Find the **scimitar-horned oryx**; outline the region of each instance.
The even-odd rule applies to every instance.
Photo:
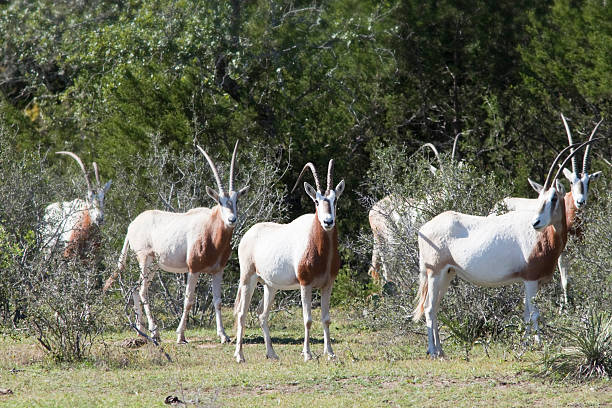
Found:
[[[403,197],[397,194],[390,194],[376,202],[369,211],[369,222],[373,236],[372,258],[369,273],[375,281],[391,282],[395,280],[391,273],[390,262],[390,254],[397,245],[401,245],[401,236],[405,229],[417,231],[422,216],[423,210],[432,200],[436,199],[436,194],[429,194],[423,199],[417,199],[410,197]],[[430,172],[435,176],[439,171],[444,172],[445,167],[438,151],[432,143],[424,143],[417,151],[427,147],[432,150],[439,164],[439,169],[432,165],[429,166]],[[454,162],[458,139],[461,133],[455,135],[450,162]]]
[[[338,247],[338,232],[336,224],[336,211],[337,201],[343,192],[345,185],[343,180],[333,189],[333,159],[329,161],[326,190],[321,189],[314,165],[309,162],[304,166],[292,191],[296,188],[306,169],[311,169],[315,181],[316,189],[304,181],[304,188],[315,204],[315,213],[302,215],[288,224],[282,224],[267,222],[256,224],[248,230],[241,240],[238,250],[240,265],[240,279],[235,304],[234,314],[237,320],[237,328],[235,358],[237,362],[245,362],[242,347],[246,315],[257,281],[262,282],[264,287],[263,312],[258,316],[263,330],[267,353],[267,358],[279,359],[272,346],[268,324],[268,317],[277,290],[287,290],[300,289],[302,303],[305,332],[303,354],[305,361],[312,359],[309,343],[309,337],[312,320],[311,313],[312,288],[321,288],[321,317],[324,333],[324,352],[330,358],[334,357],[329,335],[330,318],[329,311],[332,288],[340,266]]]
[[[183,313],[177,331],[177,343],[186,343],[185,332],[188,314],[195,301],[195,290],[198,278],[201,273],[212,274],[213,303],[216,315],[217,332],[223,344],[230,341],[223,328],[221,312],[221,285],[223,278],[223,271],[231,252],[231,242],[232,234],[238,220],[238,199],[247,192],[248,186],[236,192],[233,185],[234,170],[238,141],[236,143],[231,160],[228,191],[224,190],[216,167],[210,157],[201,147],[197,146],[205,157],[211,168],[218,187],[218,192],[206,186],[207,194],[218,204],[211,208],[195,208],[183,213],[177,213],[155,210],[144,211],[130,223],[116,271],[107,281],[104,290],[108,289],[125,265],[129,247],[135,252],[141,271],[141,283],[140,290],[135,289],[133,293],[134,306],[138,329],[144,332],[141,304],[143,305],[148,319],[149,329],[153,337],[159,339],[159,333],[151,312],[148,300],[148,289],[153,277],[151,265],[155,259],[162,270],[170,272],[188,274]]]
[[[579,221],[579,210],[585,207],[587,203],[590,182],[597,180],[603,173],[599,171],[589,174],[590,158],[592,146],[588,145],[585,150],[582,162],[582,172],[578,171],[577,159],[574,155],[571,160],[571,171],[563,167],[563,173],[570,183],[571,188],[569,192],[565,194],[564,198],[566,209],[566,221],[569,234],[578,238],[582,238],[582,232]],[[538,199],[533,199],[513,197],[507,197],[502,201],[505,207],[510,211],[536,211],[538,206]],[[561,284],[563,292],[563,304],[568,305],[568,296],[567,292],[568,282],[569,258],[565,250],[558,258],[558,267],[560,272]],[[569,145],[573,144],[572,136],[566,120],[563,114],[560,114],[567,134]],[[603,119],[596,124],[588,140],[592,140],[599,126]]]
[[[44,213],[42,230],[43,246],[48,254],[57,246],[61,247],[64,251],[64,256],[68,258],[77,257],[86,257],[90,255],[91,250],[96,248],[98,244],[97,232],[104,219],[104,197],[112,182],[110,179],[104,186],[101,185],[97,162],[92,163],[97,185],[93,187],[83,162],[75,153],[67,151],[60,151],[55,154],[67,155],[75,160],[83,173],[87,186],[87,194],[85,199],[79,198],[66,202],[57,202],[47,206]]]

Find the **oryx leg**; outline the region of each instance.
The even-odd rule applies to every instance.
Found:
[[[182,316],[179,324],[176,331],[177,333],[177,344],[186,344],[185,333],[188,315],[195,301],[195,291],[200,272],[193,273],[188,271],[187,276],[187,282],[185,292],[184,308]]]
[[[567,255],[563,251],[558,258],[558,267],[560,272],[561,282],[563,293],[563,306],[568,306],[568,297],[567,293],[568,279],[568,262]]]
[[[379,252],[379,247],[380,245],[379,240],[376,234],[373,234],[373,241],[372,256],[371,265],[369,270],[369,274],[375,282],[379,282],[381,278],[380,277],[380,266],[379,262],[380,257]]]
[[[142,312],[140,308],[141,304],[144,308],[145,313],[148,321],[149,331],[152,338],[156,340],[160,340],[160,336],[158,330],[151,312],[150,305],[148,299],[148,290],[154,273],[151,267],[152,261],[152,257],[147,256],[140,259],[139,260],[141,271],[141,284],[138,294],[133,293],[134,305],[136,312],[138,329],[144,332],[144,328],[142,324]]]
[[[444,296],[448,290],[450,284],[452,280],[456,273],[450,268],[449,268],[441,272],[441,276],[439,284],[438,296],[436,301],[435,308],[435,315],[437,321],[437,312],[438,312],[441,300]],[[438,352],[438,356],[444,356],[439,336],[439,333],[435,338],[435,347]],[[437,325],[436,327],[436,332],[438,332]]]
[[[240,363],[245,361],[242,349],[242,344],[246,320],[246,317],[251,300],[257,281],[257,275],[253,273],[252,275],[247,277],[242,280],[242,277],[238,288],[240,300],[238,305],[236,305],[236,314],[235,316],[237,328],[236,335],[236,347],[234,355],[236,361]],[[241,268],[242,270],[242,263]]]
[[[430,269],[427,270],[428,288],[427,297],[425,302],[424,311],[428,333],[428,349],[427,353],[433,358],[443,356],[439,335],[437,319],[437,306],[439,305],[440,289],[444,278],[441,271],[435,272]]]
[[[310,351],[309,340],[310,329],[312,324],[312,316],[311,312],[312,304],[312,286],[308,286],[300,286],[301,292],[301,297],[303,312],[303,316],[305,332],[304,341],[303,351],[304,361],[307,361],[313,359]]]
[[[524,321],[526,325],[526,330],[525,337],[528,337],[532,330],[536,331],[535,332],[535,338],[536,343],[540,343],[538,320],[540,314],[539,310],[533,301],[533,299],[536,295],[539,289],[539,285],[538,281],[524,281],[525,291],[525,302]]]
[[[336,357],[332,349],[329,328],[331,322],[330,313],[330,301],[333,285],[332,281],[328,286],[321,288],[321,319],[323,328],[324,336],[324,354],[327,354],[328,359],[332,359]]]
[[[264,284],[264,288],[263,305],[262,312],[259,316],[260,324],[262,328],[264,334],[264,338],[266,347],[266,357],[269,359],[279,359],[272,346],[269,330],[268,317],[272,307],[276,293],[276,289],[270,287]]]
[[[225,333],[222,321],[221,306],[222,302],[221,295],[221,286],[223,278],[223,269],[213,275],[212,283],[213,301],[216,317],[217,334],[218,334],[222,343],[229,343],[230,339]]]

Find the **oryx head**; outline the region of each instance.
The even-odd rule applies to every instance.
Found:
[[[300,174],[292,191],[293,192],[297,186],[303,174],[308,167],[311,171],[315,181],[316,189],[312,187],[309,183],[304,182],[304,186],[305,190],[309,196],[315,203],[317,217],[322,228],[327,231],[332,230],[335,224],[337,200],[344,191],[345,184],[343,179],[333,190],[333,159],[330,159],[328,167],[326,191],[321,189],[317,173],[313,164],[309,162],[305,165]]]
[[[563,168],[564,175],[570,182],[575,208],[580,208],[587,203],[589,183],[596,180],[601,176],[602,172],[600,171],[590,174],[588,173],[589,167],[589,162],[591,150],[591,146],[590,145],[586,147],[584,154],[581,173],[578,173],[577,158],[573,157],[571,161],[572,167],[571,171],[565,168]],[[568,138],[569,144],[573,145],[572,136],[568,124],[563,114],[561,114]],[[603,119],[596,124],[588,140],[591,141]]]
[[[218,192],[206,185],[207,194],[217,202],[221,209],[221,214],[224,224],[229,227],[234,227],[238,219],[238,211],[237,204],[239,197],[246,193],[248,190],[248,186],[243,188],[238,191],[234,190],[233,186],[234,168],[237,150],[238,142],[237,140],[236,142],[231,160],[228,193],[224,190],[216,167],[207,153],[199,146],[196,146],[204,155],[212,170],[219,190]]]
[[[581,144],[572,144],[561,151],[554,160],[549,170],[544,186],[540,185],[532,180],[528,179],[530,184],[539,194],[538,200],[539,204],[537,212],[532,221],[532,225],[536,230],[540,231],[564,217],[564,196],[565,190],[562,185],[558,180],[561,170],[566,164],[570,160],[584,147],[594,142],[599,139],[592,139]],[[557,171],[554,177],[551,178],[552,173],[558,163],[562,157],[569,149],[573,151],[565,159]]]
[[[82,160],[74,153],[66,151],[59,151],[55,154],[61,154],[70,156],[78,163],[85,177],[88,189],[86,199],[85,199],[89,214],[93,223],[100,226],[104,220],[104,197],[112,182],[110,179],[103,187],[101,184],[98,169],[96,162],[92,163],[94,170],[96,181],[96,186],[93,188]]]

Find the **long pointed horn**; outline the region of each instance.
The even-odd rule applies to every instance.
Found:
[[[562,150],[556,158],[551,167],[544,186],[544,190],[547,190],[558,177],[562,170],[569,160],[580,151],[583,147],[591,144],[600,139],[598,138],[592,139],[581,144],[577,143],[569,146]],[[568,150],[575,147],[577,148],[572,152],[570,154],[562,163],[555,174],[554,178],[550,179],[549,178],[552,172],[559,160],[562,155]]]
[[[95,179],[96,177],[97,188],[99,188],[101,187],[101,183],[99,175],[98,167],[96,162],[93,162],[92,164],[94,169]]]
[[[424,147],[429,147],[434,153],[439,163],[441,171],[443,168],[443,164],[441,160],[440,156],[435,146],[431,143],[425,143],[418,149],[420,149]]]
[[[573,142],[571,133],[565,117],[564,117],[563,113],[561,113],[561,117],[567,134],[569,145],[575,144]],[[578,175],[577,170],[577,159],[574,155],[571,160],[572,168],[572,172],[576,175]],[[573,153],[574,149],[571,149],[571,153]]]
[[[591,147],[593,147],[590,145],[586,147],[583,159],[583,166],[582,171],[583,175],[586,174],[589,167]],[[589,138],[589,142],[593,138],[599,126],[602,123],[603,119],[603,117],[597,124],[593,130]]]
[[[331,158],[328,165],[327,180],[327,187],[326,191],[330,191],[331,188],[333,188],[333,178],[334,160],[332,159]]]
[[[60,151],[56,152],[56,154],[60,154],[67,155],[71,157],[77,162],[81,169],[85,177],[85,178],[87,185],[88,191],[91,192],[93,191],[90,180],[84,165],[80,158],[75,154],[71,152],[67,151]]]
[[[229,192],[233,191],[234,172],[234,168],[237,151],[239,140],[237,140],[234,148],[230,166],[229,185]]]
[[[314,177],[316,187],[318,192],[322,193],[320,186],[319,179],[316,170],[314,166],[311,162],[307,162],[298,177],[296,183],[291,191],[292,194],[293,192],[297,186],[303,174],[307,168],[310,168]]]
[[[222,196],[224,193],[224,191],[217,169],[212,160],[206,152],[198,145],[195,146],[201,151],[201,152],[205,157],[207,161],[213,172],[217,185],[219,189],[219,192]]]
[[[456,150],[458,139],[463,133],[464,132],[461,132],[457,134],[454,139],[452,151],[451,156],[451,162],[455,162],[454,161]]]
[[[579,145],[579,143],[575,143],[566,147],[560,152],[558,154],[553,161],[552,165],[549,169],[544,185],[544,190],[547,190],[550,186],[550,182],[552,182],[551,177],[556,165],[564,154],[569,150]],[[571,154],[572,155],[576,153],[575,149]],[[572,156],[567,156],[570,157]]]

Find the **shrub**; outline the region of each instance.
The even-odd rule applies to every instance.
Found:
[[[1,127],[0,134],[0,192],[0,246],[2,253],[0,260],[0,292],[2,307],[2,326],[4,330],[34,336],[53,359],[60,361],[80,360],[87,357],[94,340],[104,328],[104,321],[98,318],[102,308],[99,288],[105,268],[94,258],[80,261],[69,261],[63,258],[61,247],[49,251],[44,249],[44,241],[41,235],[44,208],[51,202],[81,196],[85,190],[83,176],[75,177],[76,185],[70,185],[67,179],[55,177],[44,156],[40,152],[21,153],[16,146],[14,130]],[[56,197],[62,191],[65,197]]]
[[[554,378],[582,380],[612,376],[612,316],[608,313],[590,310],[583,320],[583,324],[576,327],[562,327],[557,330],[564,346],[560,350],[545,353],[542,360],[543,367],[542,374]]]

